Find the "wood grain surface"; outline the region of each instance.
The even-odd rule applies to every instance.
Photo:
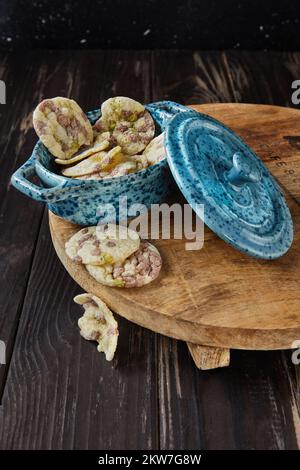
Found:
[[[71,300],[80,290],[61,265],[52,246],[46,214],[42,219],[43,206],[16,192],[9,184],[10,175],[29,155],[36,139],[31,127],[31,111],[41,98],[64,94],[78,100],[85,110],[97,107],[101,101],[116,94],[128,95],[145,102],[169,98],[183,103],[246,102],[291,106],[291,83],[300,76],[300,54],[274,53],[173,51],[133,52],[119,51],[46,52],[38,51],[19,55],[0,54],[0,72],[7,85],[7,105],[0,107],[0,163],[0,239],[1,243],[0,338],[8,342],[7,363],[0,366],[2,397],[0,409],[0,449],[132,449],[300,449],[300,368],[291,362],[291,352],[274,351],[270,352],[231,351],[230,367],[207,371],[197,371],[185,342],[170,339],[128,322],[119,315],[120,341],[115,361],[108,363],[96,350],[95,345],[79,338],[76,322],[82,311]]]
[[[300,293],[299,288],[300,266],[300,215],[297,190],[300,185],[300,152],[289,140],[294,136],[300,136],[300,112],[291,108],[246,104],[210,104],[194,106],[194,109],[219,119],[236,131],[261,157],[277,179],[287,191],[287,197],[294,223],[294,242],[289,252],[278,260],[272,261],[259,260],[241,253],[231,247],[207,229],[205,233],[204,246],[200,251],[185,250],[186,239],[154,240],[163,258],[163,269],[158,279],[141,289],[126,289],[110,288],[97,283],[88,273],[84,266],[71,261],[65,253],[65,242],[81,228],[49,213],[49,218],[52,240],[59,257],[70,274],[84,290],[99,296],[115,311],[129,320],[163,334],[197,344],[232,349],[289,349],[300,334]]]
[[[230,362],[230,349],[198,345],[197,344],[188,342],[187,344],[192,357],[194,361],[196,366],[201,370],[209,370],[221,367],[229,366]]]

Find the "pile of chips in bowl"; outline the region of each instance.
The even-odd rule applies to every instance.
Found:
[[[33,124],[37,134],[42,142],[53,156],[63,176],[76,179],[95,180],[118,177],[139,171],[162,160],[166,157],[163,132],[155,137],[155,124],[150,114],[142,104],[130,98],[124,97],[114,97],[107,100],[101,105],[101,116],[93,127],[84,112],[74,100],[62,97],[43,100],[38,106],[33,113]]]

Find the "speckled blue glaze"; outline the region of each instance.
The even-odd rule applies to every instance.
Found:
[[[99,213],[98,208],[106,204],[114,204],[118,221],[120,212],[122,214],[123,206],[119,207],[119,197],[126,196],[128,207],[134,204],[143,204],[148,208],[153,204],[158,204],[166,201],[171,188],[174,183],[166,159],[144,170],[117,178],[101,180],[78,180],[64,177],[56,173],[58,169],[51,155],[42,143],[38,141],[29,160],[12,175],[12,184],[18,189],[33,199],[46,203],[52,212],[65,219],[81,225],[94,225],[99,222],[108,222],[114,220],[114,213]],[[86,113],[92,124],[100,117],[100,111],[96,110]],[[40,187],[31,182],[29,178],[37,173],[44,187]],[[156,122],[158,133],[165,128]],[[138,209],[136,214],[128,214],[132,216],[139,214]]]
[[[175,115],[166,130],[165,142],[169,164],[176,182],[195,212],[201,215],[197,205],[204,204],[204,222],[220,237],[239,250],[253,256],[266,259],[274,259],[283,255],[289,248],[293,239],[293,224],[289,209],[278,185],[262,162],[256,155],[235,133],[213,118],[194,111],[189,111]]]
[[[162,129],[166,129],[166,127],[174,116],[179,113],[186,112],[190,110],[188,107],[172,101],[161,101],[159,102],[151,103],[145,106],[149,112],[150,112],[158,127]]]
[[[293,237],[293,225],[290,213],[280,189],[276,182],[258,157],[235,133],[213,118],[188,109],[180,104],[169,101],[164,101],[150,104],[146,106],[155,121],[158,133],[165,131],[165,142],[168,158],[139,172],[121,177],[103,180],[79,180],[67,178],[56,173],[58,169],[51,155],[39,140],[30,158],[12,177],[12,184],[21,191],[36,200],[47,203],[50,210],[61,217],[81,225],[92,225],[113,220],[114,215],[109,212],[99,214],[98,207],[112,203],[119,216],[119,197],[127,196],[127,206],[134,204],[142,204],[147,207],[166,201],[173,182],[169,168],[170,167],[177,184],[196,213],[202,216],[196,205],[204,204],[205,222],[216,234],[239,250],[253,256],[266,259],[274,259],[283,255],[290,247]],[[28,179],[37,173],[45,187],[37,186]],[[100,117],[100,110],[87,113],[92,124]],[[130,216],[138,215],[132,212]]]

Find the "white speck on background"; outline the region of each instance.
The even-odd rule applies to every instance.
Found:
[[[147,36],[151,31],[151,29],[146,29],[143,34],[145,36]]]
[[[84,38],[80,40],[81,45],[82,44],[84,44],[88,41]]]

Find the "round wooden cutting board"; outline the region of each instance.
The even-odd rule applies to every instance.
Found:
[[[300,340],[300,253],[299,249],[300,229],[300,111],[292,109],[271,106],[242,104],[207,104],[193,107],[199,111],[211,115],[233,129],[257,152],[284,189],[293,218],[295,231],[293,245],[286,255],[275,261],[265,261],[252,258],[232,248],[206,228],[204,247],[198,251],[185,251],[186,240],[158,240],[154,242],[162,254],[163,268],[159,278],[147,286],[135,289],[109,288],[95,282],[82,265],[75,264],[66,257],[64,249],[65,241],[79,228],[49,212],[49,220],[53,244],[62,263],[77,283],[85,290],[101,297],[112,310],[138,324],[163,334],[197,344],[221,348],[244,349],[289,349],[295,340]]]

